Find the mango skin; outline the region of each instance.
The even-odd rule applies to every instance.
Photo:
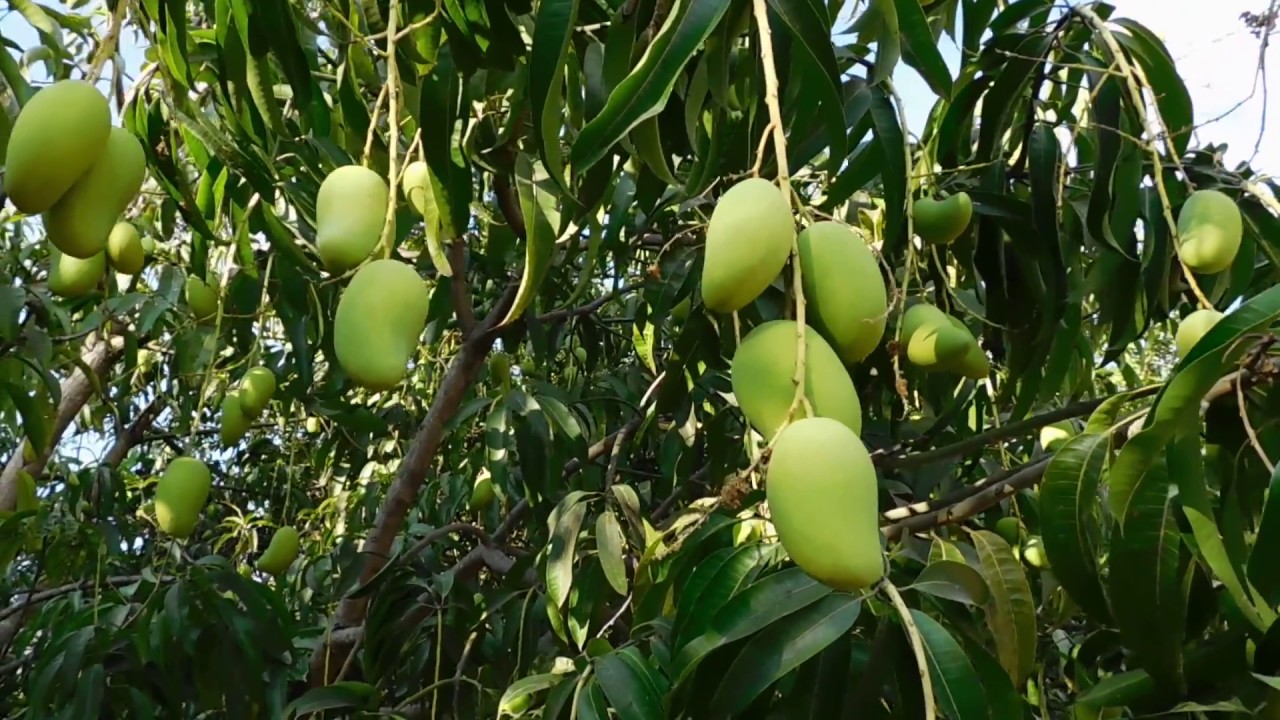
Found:
[[[142,270],[146,259],[146,255],[139,233],[131,223],[122,221],[117,223],[110,231],[107,241],[107,253],[113,267],[116,271],[126,275],[135,275]]]
[[[818,581],[842,592],[858,592],[874,585],[883,577],[885,566],[879,527],[878,482],[870,456],[858,435],[839,422],[830,418],[812,417],[796,421],[782,431],[775,444],[766,474],[766,493],[771,521],[785,550],[801,569]]]
[[[329,174],[321,184],[316,201],[316,246],[325,268],[332,274],[342,274],[361,264],[373,253],[379,243],[386,218],[390,191],[384,178],[369,168],[358,165],[340,166]]]
[[[207,501],[211,485],[211,475],[206,465],[197,459],[183,456],[173,459],[166,468],[156,487],[155,510],[159,527],[165,533],[176,538],[187,538],[192,534]]]
[[[486,470],[478,474],[473,485],[473,491],[469,501],[469,509],[473,512],[478,512],[482,510],[492,503],[496,496],[490,473]]]
[[[949,245],[962,235],[972,219],[973,206],[970,196],[964,192],[958,192],[942,200],[935,200],[931,198],[920,198],[913,203],[913,225],[915,232],[926,245]]]
[[[60,252],[56,247],[50,247],[50,264],[48,287],[51,292],[65,298],[81,297],[96,290],[106,271],[106,257],[104,251],[85,259],[78,258]]]
[[[111,114],[107,99],[96,87],[86,81],[69,79],[56,82],[36,92],[23,108],[14,122],[7,147],[4,187],[15,207],[26,215],[40,214],[51,208],[95,162],[104,150],[111,132]]]
[[[735,353],[731,365],[731,383],[738,405],[749,423],[767,439],[771,439],[785,421],[795,394],[794,376],[797,350],[796,323],[792,320],[774,320],[758,326],[744,338]],[[836,419],[856,434],[861,432],[863,419],[861,405],[852,381],[840,358],[827,342],[812,327],[806,327],[805,393],[817,416]]]
[[[281,526],[273,535],[266,549],[256,564],[257,569],[269,575],[278,577],[286,572],[298,555],[300,544],[300,537],[298,531],[292,526]]]
[[[1179,325],[1175,334],[1175,342],[1177,358],[1182,359],[1214,325],[1224,317],[1223,313],[1214,309],[1198,309],[1184,318]]]
[[[435,205],[433,196],[431,194],[429,172],[427,164],[420,160],[409,163],[405,168],[401,183],[402,192],[412,208],[420,215],[425,217],[429,210],[434,210]]]
[[[1006,516],[1001,518],[995,523],[994,532],[1012,546],[1017,546],[1020,541],[1023,532],[1021,524],[1018,518],[1014,516]]]
[[[206,322],[215,318],[218,308],[218,298],[214,289],[198,277],[190,276],[186,281],[184,288],[184,296],[193,316],[200,322]]]
[[[947,314],[929,303],[921,302],[908,308],[902,316],[900,337],[901,349],[911,363],[928,370],[945,369],[958,362],[969,352],[973,337],[966,329],[962,330],[949,320]]]
[[[426,284],[409,265],[394,259],[379,259],[362,266],[353,277],[340,298],[334,321],[334,347],[339,364],[355,383],[373,391],[384,391],[397,387],[407,373],[407,363],[417,352],[419,339],[425,327],[429,306],[429,292]]]
[[[713,312],[726,314],[737,311],[757,299],[778,276],[785,265],[796,237],[795,223],[786,199],[776,185],[762,178],[749,178],[736,184],[721,197],[712,213],[706,232],[705,256],[701,279],[704,305]]]
[[[245,436],[251,425],[251,421],[243,411],[239,391],[231,391],[225,395],[221,405],[220,422],[220,440],[224,446],[232,446]]]
[[[1177,220],[1178,242],[1178,253],[1183,263],[1194,272],[1208,274],[1222,272],[1232,265],[1241,244],[1243,232],[1242,216],[1234,200],[1218,190],[1198,190],[1189,196],[1180,210]]]
[[[812,313],[813,325],[828,339],[843,361],[850,364],[863,360],[880,343],[886,327],[888,305],[887,290],[876,259],[861,237],[843,223],[823,221],[812,224],[801,232],[797,239],[807,311]]]
[[[106,146],[94,165],[42,216],[50,241],[67,254],[84,258],[101,251],[106,247],[109,235],[120,217],[140,191],[145,177],[146,165],[145,153],[138,139],[124,128],[112,127]]]
[[[987,378],[991,369],[990,361],[985,353],[967,326],[961,320],[947,313],[946,318],[957,331],[962,332],[966,338],[966,350],[959,358],[948,363],[945,368],[968,378],[978,380]]]
[[[247,371],[241,381],[239,388],[240,405],[247,418],[254,419],[259,417],[268,404],[276,389],[276,379],[274,373],[268,368],[264,366],[256,366]]]

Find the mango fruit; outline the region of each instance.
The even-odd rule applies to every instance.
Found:
[[[964,192],[958,192],[944,199],[920,198],[913,203],[913,223],[914,231],[926,245],[948,245],[958,238],[968,226],[972,217],[973,208],[970,196]]]
[[[822,220],[802,230],[797,239],[806,307],[814,327],[821,332],[844,362],[850,364],[863,360],[881,341],[886,326],[888,305],[887,290],[876,259],[861,237],[845,224]]]
[[[107,238],[107,253],[113,267],[117,272],[127,275],[135,275],[142,270],[145,262],[146,256],[140,236],[134,225],[128,222],[120,221],[112,228]]]
[[[1175,334],[1175,342],[1177,358],[1182,359],[1214,325],[1224,317],[1223,313],[1214,309],[1201,308],[1186,316],[1179,324]]]
[[[106,271],[106,257],[104,252],[100,252],[86,259],[77,258],[60,252],[56,247],[50,247],[50,267],[48,283],[49,290],[56,295],[67,298],[78,297],[93,292],[98,286]]]
[[[25,105],[14,122],[7,146],[4,187],[15,207],[26,215],[40,214],[51,208],[89,169],[103,152],[112,129],[111,114],[107,99],[94,85],[80,79],[69,79],[56,82],[36,92]]]
[[[433,210],[435,206],[434,199],[431,193],[429,172],[426,163],[420,160],[409,163],[405,168],[401,183],[402,192],[412,208],[420,215],[425,217],[429,210]]]
[[[334,347],[339,364],[355,383],[375,392],[395,388],[407,374],[407,364],[418,350],[420,337],[425,328],[429,305],[429,292],[426,284],[411,266],[394,259],[379,259],[362,266],[354,275],[339,300],[334,323]]]
[[[120,217],[140,191],[145,176],[146,160],[142,146],[133,134],[122,128],[112,127],[106,146],[95,162],[42,217],[51,242],[65,253],[84,259],[106,248],[109,236]]]
[[[231,446],[238,442],[248,431],[251,425],[251,420],[243,411],[239,391],[230,391],[224,396],[220,409],[220,440],[224,446]]]
[[[218,297],[216,291],[199,277],[189,276],[186,281],[184,289],[185,300],[193,316],[200,322],[206,322],[215,318],[218,310]]]
[[[900,352],[904,352],[911,363],[927,370],[946,370],[969,353],[973,337],[963,326],[957,327],[942,310],[926,302],[919,302],[907,308],[901,319]]]
[[[692,306],[692,296],[687,296],[671,308],[670,317],[677,322],[683,322],[687,320]]]
[[[784,549],[801,569],[816,580],[839,591],[856,592],[870,588],[884,576],[885,567],[879,528],[878,484],[871,457],[856,433],[832,418],[812,417],[798,420],[782,430],[774,446],[766,475],[766,495],[772,524]]]
[[[487,365],[489,382],[504,389],[509,389],[511,378],[511,364],[510,357],[507,353],[499,351],[494,351],[489,357]]]
[[[1072,421],[1068,419],[1042,427],[1039,432],[1039,441],[1042,448],[1046,451],[1051,452],[1055,451],[1078,433],[1077,429]]]
[[[1017,546],[1021,540],[1022,528],[1020,521],[1016,516],[1006,516],[1001,518],[995,523],[994,532],[1012,546]]]
[[[701,279],[704,305],[712,311],[725,314],[737,311],[757,299],[778,276],[785,265],[796,237],[795,224],[786,198],[777,186],[762,178],[749,178],[736,184],[721,197],[712,213],[706,232],[705,256]]]
[[[273,576],[283,575],[298,556],[300,544],[300,537],[298,531],[292,526],[282,526],[276,530],[269,543],[267,548],[258,560],[256,566],[258,570]]]
[[[474,481],[472,494],[469,503],[469,509],[474,513],[482,510],[492,503],[496,496],[492,481],[491,475],[487,469],[483,469],[476,477]]]
[[[1180,210],[1177,219],[1178,246],[1177,251],[1183,263],[1194,272],[1208,274],[1224,271],[1232,265],[1241,244],[1243,232],[1242,216],[1233,198],[1217,190],[1199,190],[1191,193]]]
[[[967,349],[957,360],[952,361],[944,368],[968,378],[978,380],[987,378],[991,370],[990,361],[976,339],[965,324],[953,315],[947,314],[947,319],[958,331],[963,332],[966,338]]]
[[[325,268],[332,274],[342,274],[363,263],[377,248],[387,216],[387,209],[390,191],[384,178],[371,169],[358,165],[340,166],[329,174],[322,183],[316,199],[316,246]]]
[[[274,373],[268,368],[264,366],[256,366],[247,371],[241,381],[239,388],[239,401],[245,416],[253,420],[259,417],[268,404],[276,389],[276,379]]]
[[[170,461],[156,487],[155,510],[159,527],[165,533],[176,538],[187,538],[193,532],[208,498],[212,480],[210,472],[206,465],[198,459],[184,456]]]
[[[786,419],[795,394],[794,379],[797,345],[796,323],[792,320],[773,320],[756,327],[744,338],[734,354],[731,365],[731,384],[738,404],[749,423],[767,439],[771,439]],[[856,434],[862,430],[862,408],[852,381],[840,358],[827,342],[812,327],[806,327],[805,394],[817,416],[836,419]]]
[[[1024,561],[1031,567],[1042,570],[1049,568],[1049,561],[1045,552],[1042,539],[1038,536],[1031,536],[1023,546],[1021,554]]]

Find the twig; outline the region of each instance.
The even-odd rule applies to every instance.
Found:
[[[129,0],[117,0],[116,10],[112,13],[107,33],[104,35],[85,78],[90,84],[96,84],[100,77],[103,68],[108,58],[114,55],[125,14],[129,5]]]
[[[466,277],[467,266],[465,237],[457,237],[449,246],[449,262],[452,269],[451,287],[456,318],[464,338],[469,337],[475,328],[476,321]]]
[[[888,597],[896,609],[911,644],[921,682],[925,720],[936,720],[936,709],[930,672],[922,638],[912,616],[911,611],[895,586],[884,576],[876,587]]]
[[[537,318],[540,323],[551,323],[575,317],[592,314],[617,298],[640,289],[645,286],[648,280],[641,280],[626,284],[590,302],[578,307],[560,309],[542,314]]]
[[[389,16],[387,22],[387,54],[386,58],[387,76],[384,86],[388,93],[388,104],[389,160],[387,180],[389,188],[386,214],[379,243],[384,258],[391,258],[399,183],[398,167],[399,159],[399,100],[400,94],[398,65],[395,48],[399,15],[399,4],[393,1],[389,6]]]

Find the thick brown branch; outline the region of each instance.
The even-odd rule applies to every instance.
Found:
[[[452,272],[451,284],[453,301],[456,317],[464,338],[469,338],[475,328],[476,322],[467,281],[466,238],[462,236],[454,240],[449,247],[449,261]]]

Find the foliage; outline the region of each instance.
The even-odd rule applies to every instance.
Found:
[[[1065,10],[1045,0],[878,0],[850,5],[799,0],[447,0],[431,4],[376,0],[123,0],[53,4],[15,0],[8,5],[39,33],[36,48],[5,42],[3,136],[41,79],[94,76],[147,153],[148,181],[126,215],[155,246],[144,270],[71,300],[48,291],[49,248],[40,221],[7,208],[0,243],[0,445],[9,461],[0,479],[0,705],[6,717],[420,717],[665,718],[924,718],[932,705],[952,720],[1276,713],[1280,679],[1280,577],[1270,552],[1280,544],[1276,373],[1271,327],[1280,315],[1277,185],[1247,166],[1225,168],[1219,145],[1193,146],[1196,113],[1170,54],[1152,31],[1097,1]],[[893,306],[884,343],[850,370],[864,410],[862,437],[876,465],[889,577],[902,596],[833,592],[790,563],[762,505],[766,446],[736,408],[727,371],[737,342],[753,326],[795,313],[790,268],[755,303],[730,316],[704,311],[698,289],[705,226],[716,199],[739,178],[787,178],[802,224],[836,218],[865,235],[885,268]],[[334,167],[363,163],[398,186],[406,166],[426,162],[425,191],[397,205],[389,253],[416,268],[431,288],[427,324],[407,379],[388,392],[362,391],[335,361],[332,324],[346,276],[326,273],[315,248],[316,191]],[[922,298],[966,321],[994,365],[986,380],[920,372],[899,359],[894,329],[906,298]],[[1190,190],[1223,190],[1245,217],[1243,245],[1227,272],[1193,277],[1177,261],[1175,217]],[[188,454],[213,470],[213,490],[195,534],[180,542],[157,531],[153,487],[169,461]],[[244,437],[227,446],[219,435],[221,400],[257,364],[273,370],[279,389]],[[975,219],[954,244],[923,247],[911,232],[914,201],[965,191]],[[909,134],[892,74],[902,64],[917,70],[937,96],[920,136]],[[1229,313],[1182,359],[1173,351],[1176,322],[1205,302]],[[271,577],[254,566],[278,527],[298,528],[302,551],[289,572]],[[208,281],[222,300],[215,318],[199,323],[183,299],[189,276]],[[1078,434],[1047,450],[1037,431],[1066,419]],[[120,51],[135,43],[146,49],[140,73],[125,74]],[[945,34],[964,51],[957,73],[939,51]],[[35,478],[39,503],[20,502],[26,478]]]

